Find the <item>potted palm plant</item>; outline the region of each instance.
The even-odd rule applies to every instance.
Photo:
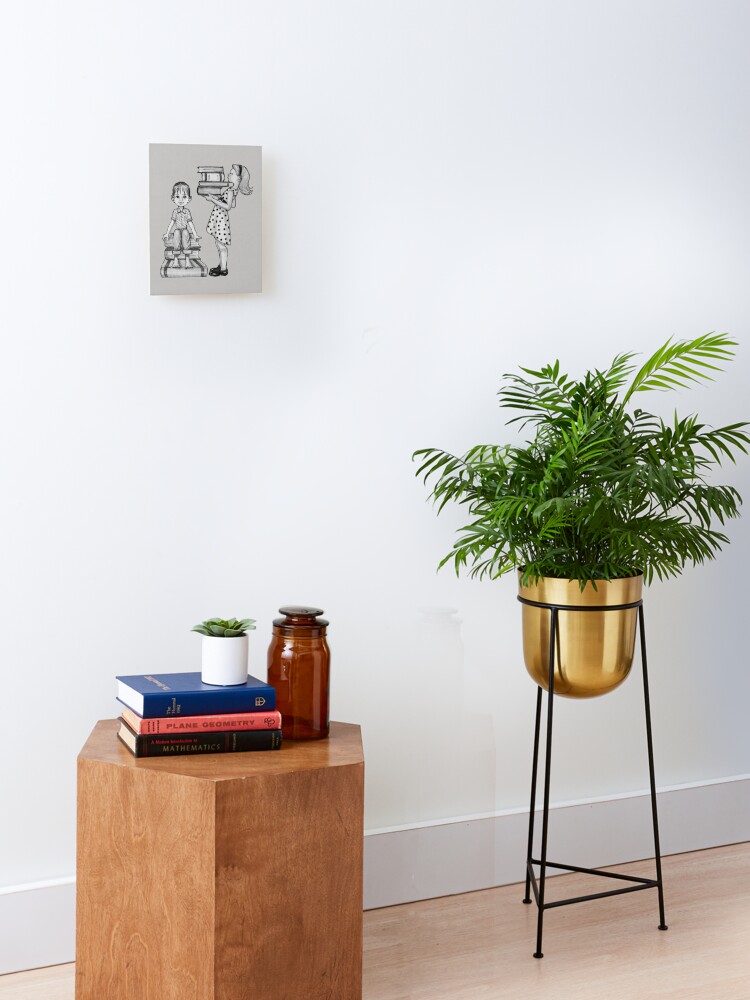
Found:
[[[457,573],[465,567],[473,576],[495,578],[516,569],[523,606],[524,657],[527,669],[538,684],[548,689],[549,606],[616,607],[639,602],[643,583],[680,574],[687,566],[712,559],[729,539],[721,530],[726,520],[738,517],[741,498],[735,487],[708,482],[711,468],[747,449],[746,422],[712,429],[693,415],[667,421],[636,406],[636,400],[646,391],[673,390],[711,379],[734,354],[736,342],[723,334],[711,333],[689,341],[667,341],[639,368],[632,353],[618,354],[606,369],[588,371],[580,381],[563,374],[559,363],[506,375],[499,391],[501,407],[517,413],[508,422],[532,429],[531,438],[525,444],[478,445],[459,457],[431,447],[413,453],[439,512],[451,501],[467,506],[470,518],[440,566],[452,561]],[[633,607],[608,613],[560,614],[554,692],[576,698],[602,694],[618,686],[629,673],[633,655],[637,611]]]

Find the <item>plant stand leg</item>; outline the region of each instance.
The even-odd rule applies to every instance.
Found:
[[[536,959],[542,959],[543,919],[544,910],[611,896],[654,888],[658,890],[660,930],[667,931],[664,908],[661,857],[658,826],[657,805],[644,618],[642,601],[595,610],[617,611],[638,608],[638,618],[643,676],[645,713],[656,871],[656,879],[547,861],[547,850],[550,789],[555,667],[555,654],[560,659],[559,611],[563,608],[568,612],[591,612],[592,606],[562,606],[537,603],[518,598],[523,603],[550,610],[550,633],[544,792],[542,812],[542,837],[540,858],[533,858],[534,818],[541,723],[542,688],[538,687],[530,811],[525,903],[531,903],[530,889],[538,908]],[[627,883],[619,888],[545,903],[546,873],[548,868],[596,876]],[[540,872],[538,880],[534,869],[535,864],[539,866]]]
[[[534,741],[532,773],[528,842],[524,904],[531,904],[530,891],[530,872],[533,854],[533,842],[538,764],[538,754],[541,718],[542,696],[542,688],[538,687],[537,694],[535,732]]]
[[[665,919],[661,862],[658,822],[655,777],[652,736],[649,689],[648,682],[647,661],[643,605],[638,608],[639,615],[640,637],[644,692],[645,715],[647,739],[652,814],[654,839],[660,922],[659,929],[664,931],[668,929]]]
[[[551,763],[552,728],[553,718],[555,651],[555,643],[558,621],[558,609],[554,606],[551,610],[550,629],[549,665],[549,683],[547,703],[547,727],[545,757],[545,775],[543,809],[542,834],[540,865],[537,934],[537,947],[533,957],[539,959],[543,958],[542,945],[547,849]]]

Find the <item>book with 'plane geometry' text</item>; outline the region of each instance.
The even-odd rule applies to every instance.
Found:
[[[177,715],[160,718],[143,718],[124,705],[120,716],[137,735],[171,735],[189,732],[202,732],[244,730],[272,730],[281,728],[281,714],[277,711],[258,711],[250,713],[237,713],[190,716]]]

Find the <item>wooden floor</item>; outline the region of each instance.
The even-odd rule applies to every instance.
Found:
[[[517,885],[367,912],[365,916],[365,1000],[575,1000],[750,1000],[750,843],[663,859],[668,932],[657,931],[658,915],[655,889],[546,911],[543,960],[534,960],[536,907],[521,904],[522,888]],[[73,964],[0,977],[0,998],[18,1000],[74,1000]],[[548,899],[599,891],[610,886],[597,878],[575,874],[562,876],[548,882]],[[625,866],[617,870],[652,878],[652,867],[646,862]]]

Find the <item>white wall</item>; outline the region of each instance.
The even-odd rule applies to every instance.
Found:
[[[252,666],[262,675],[271,619],[280,603],[305,600],[324,606],[331,620],[334,718],[362,723],[367,757],[366,825],[369,831],[523,807],[527,802],[535,689],[523,669],[513,579],[484,584],[434,572],[462,515],[434,516],[409,459],[414,448],[433,444],[456,450],[507,436],[494,396],[501,372],[562,357],[573,370],[606,363],[618,350],[650,351],[665,338],[727,329],[743,341],[739,359],[716,386],[680,396],[679,405],[716,423],[750,417],[745,391],[750,370],[748,5],[742,2],[353,2],[97,3],[27,5],[6,24],[4,141],[2,431],[2,704],[5,749],[0,777],[0,887],[67,877],[74,872],[75,755],[97,719],[114,715],[114,674],[199,667],[199,642],[188,628],[206,614],[235,613],[257,617]],[[744,639],[748,522],[728,527],[733,543],[721,560],[647,596],[657,777],[663,785],[750,773],[746,710],[750,694]],[[256,296],[149,298],[147,278],[147,147],[149,142],[261,143],[264,153],[264,293]],[[553,797],[559,801],[634,791],[647,784],[640,687],[632,682],[600,703],[559,704]],[[747,461],[725,477],[748,493]]]

